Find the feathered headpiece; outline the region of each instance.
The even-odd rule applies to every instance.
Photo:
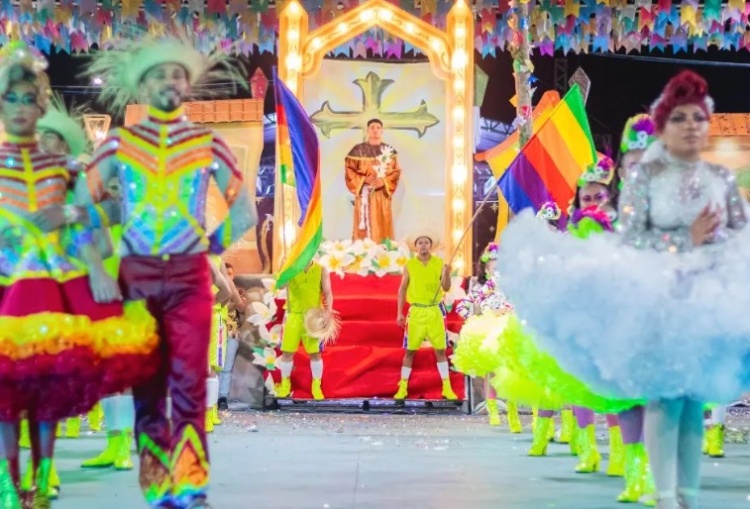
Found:
[[[614,175],[615,167],[614,161],[609,156],[604,156],[595,164],[588,166],[581,176],[579,177],[578,186],[581,187],[590,183],[598,183],[607,186],[611,181]]]
[[[692,71],[685,70],[674,77],[668,82],[659,98],[651,105],[651,115],[658,131],[663,130],[672,111],[677,107],[687,105],[696,105],[702,108],[705,114],[709,117],[714,111],[714,101],[708,94],[708,85],[704,78]]]
[[[100,99],[119,114],[130,103],[137,101],[140,97],[140,84],[147,71],[159,65],[171,63],[177,64],[185,68],[191,88],[191,97],[214,97],[226,91],[223,87],[217,88],[208,85],[219,82],[248,87],[245,71],[231,55],[231,50],[216,46],[205,53],[200,52],[185,36],[149,37],[144,35],[137,38],[115,40],[108,43],[106,50],[100,50],[94,56],[91,64],[84,74],[89,77],[100,77],[103,83]]]
[[[636,150],[645,150],[652,143],[656,140],[656,128],[650,116],[646,114],[640,114],[632,117],[626,122],[621,141],[620,150],[623,154]]]
[[[555,201],[548,201],[543,204],[539,210],[536,215],[537,218],[548,221],[554,220],[558,220],[561,216],[562,212],[560,208]]]
[[[51,94],[50,82],[46,72],[48,65],[46,58],[36,49],[27,45],[21,41],[14,41],[5,45],[0,51],[0,96],[5,95],[9,90],[14,80],[18,78],[18,72],[23,69],[35,75],[35,84],[38,90],[37,104],[46,112]]]
[[[77,108],[71,111],[66,108],[63,98],[58,95],[53,95],[51,99],[49,107],[43,117],[37,122],[37,131],[41,133],[48,132],[53,132],[62,138],[66,143],[70,150],[70,155],[77,158],[89,149],[90,141],[81,122],[84,110],[84,108]]]
[[[494,242],[490,242],[483,253],[480,257],[480,261],[483,263],[486,263],[491,260],[497,260],[499,250],[499,246]]]

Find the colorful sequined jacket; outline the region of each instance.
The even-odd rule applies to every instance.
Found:
[[[118,218],[103,212],[102,208],[89,213],[89,217],[101,217],[91,221],[93,227],[100,222],[122,222],[123,228],[120,255],[158,256],[207,252],[219,254],[257,223],[257,214],[233,155],[224,141],[211,130],[188,121],[181,109],[168,114],[150,107],[147,119],[133,126],[113,130],[95,152],[86,174],[87,182],[80,184],[77,193],[89,194],[95,203],[111,201],[105,187],[113,177],[119,180],[121,197]],[[209,234],[206,230],[206,204],[210,180],[214,179],[228,206],[228,215],[215,231]]]
[[[475,281],[466,297],[459,302],[456,307],[456,312],[465,320],[475,314],[479,314],[483,313],[485,309],[491,309],[495,311],[502,309],[512,310],[512,306],[504,293],[499,288],[495,277],[490,277],[483,285]]]
[[[0,147],[0,286],[8,286],[21,279],[34,278],[51,278],[63,282],[86,274],[85,265],[78,256],[80,245],[94,241],[91,232],[79,226],[72,226],[48,234],[40,230],[29,220],[30,215],[48,206],[65,204],[67,195],[82,167],[76,161],[66,156],[46,154],[40,151],[34,137],[23,138],[10,136]]]

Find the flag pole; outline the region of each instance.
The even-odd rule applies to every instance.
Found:
[[[499,185],[499,177],[493,186],[488,191],[479,205],[472,218],[456,245],[446,265],[451,265],[468,233],[472,228],[475,222],[483,208],[489,200],[490,197]],[[431,302],[435,302],[440,292],[440,286],[439,286]]]

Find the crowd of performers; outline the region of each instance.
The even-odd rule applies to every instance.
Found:
[[[258,221],[231,150],[216,133],[188,121],[182,110],[183,101],[210,80],[244,83],[243,73],[222,52],[204,55],[180,38],[144,38],[139,41],[120,41],[114,49],[97,53],[88,72],[104,79],[101,98],[116,115],[129,103],[145,98],[149,102],[148,116],[136,125],[112,130],[89,157],[88,138],[78,115],[52,96],[44,56],[20,42],[8,43],[0,53],[0,117],[7,137],[0,147],[0,446],[0,505],[1,509],[46,508],[61,488],[53,464],[54,442],[63,421],[67,437],[79,434],[81,415],[88,412],[92,429],[100,427],[103,413],[108,435],[106,451],[82,465],[130,470],[133,439],[140,459],[139,484],[150,507],[206,509],[209,462],[205,435],[216,419],[216,407],[227,402],[228,388],[224,358],[231,365],[238,348],[226,339],[233,326],[228,307],[241,308],[245,305],[219,255]],[[214,180],[228,205],[228,214],[213,232],[207,232],[205,213],[209,181]],[[22,477],[18,449],[31,448],[31,461]]]
[[[64,421],[66,436],[76,436],[86,411],[94,429],[106,420],[108,439],[105,451],[82,466],[133,469],[130,451],[134,439],[140,462],[139,486],[151,507],[206,509],[209,465],[206,437],[226,404],[237,345],[237,312],[247,306],[219,255],[258,221],[231,151],[216,133],[187,121],[181,103],[206,80],[240,81],[242,75],[221,52],[204,55],[180,39],[128,41],[95,55],[88,72],[103,78],[102,98],[116,113],[140,97],[149,101],[148,117],[135,125],[111,130],[89,158],[86,133],[77,117],[52,96],[43,55],[20,43],[7,44],[0,55],[0,116],[7,138],[0,147],[0,425],[0,508],[46,508],[61,489],[53,464],[54,443]],[[505,400],[511,432],[521,432],[518,405],[535,408],[531,456],[545,456],[551,439],[570,444],[579,474],[599,471],[601,459],[596,440],[595,414],[604,414],[609,425],[610,451],[607,474],[626,478],[624,490],[616,499],[665,509],[697,507],[702,449],[712,456],[723,456],[723,405],[750,389],[750,337],[747,247],[746,210],[730,170],[702,161],[713,105],[703,78],[686,71],[669,82],[648,115],[637,115],[626,124],[617,163],[606,157],[582,171],[567,219],[555,203],[547,203],[535,214],[520,214],[507,228],[500,247],[491,243],[481,257],[479,272],[458,312],[466,319],[453,360],[459,371],[487,380],[489,423],[500,424],[498,400]],[[442,295],[451,287],[451,266],[433,254],[439,243],[438,235],[422,230],[407,242],[417,255],[407,263],[398,296],[397,322],[405,328],[405,353],[395,399],[406,399],[414,354],[426,340],[434,346],[444,398],[457,399],[450,385]],[[323,399],[320,338],[336,333],[329,274],[313,262],[289,282],[277,396],[290,396],[293,355],[302,343],[311,360],[313,398]],[[214,179],[228,205],[229,214],[212,233],[206,230],[205,206],[210,179]],[[31,461],[22,477],[18,450],[31,448]],[[703,447],[705,412],[713,417]],[[558,411],[562,427],[556,435],[553,419]]]
[[[744,314],[750,292],[742,286],[748,275],[746,209],[731,171],[703,160],[713,106],[704,78],[685,70],[668,83],[648,114],[636,115],[626,123],[616,163],[607,156],[582,171],[563,227],[564,216],[556,202],[547,202],[534,214],[525,211],[513,220],[501,238],[501,245],[490,244],[482,255],[477,277],[458,311],[466,318],[453,360],[459,371],[488,381],[487,406],[491,425],[500,424],[496,398],[505,399],[511,432],[520,432],[516,405],[534,407],[533,438],[529,456],[545,456],[550,440],[570,444],[570,453],[578,457],[575,471],[584,474],[598,471],[601,463],[594,423],[596,414],[605,414],[609,430],[608,476],[624,476],[624,488],[616,500],[666,509],[698,507],[701,453],[723,457],[725,406],[750,389],[750,323]],[[553,417],[559,411],[561,427],[556,435]]]

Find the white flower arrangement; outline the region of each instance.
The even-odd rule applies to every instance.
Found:
[[[318,263],[329,271],[343,278],[346,273],[364,276],[373,275],[380,277],[390,274],[401,274],[406,264],[412,255],[406,244],[387,240],[380,245],[369,239],[354,241],[327,241],[322,244],[317,254]]]

